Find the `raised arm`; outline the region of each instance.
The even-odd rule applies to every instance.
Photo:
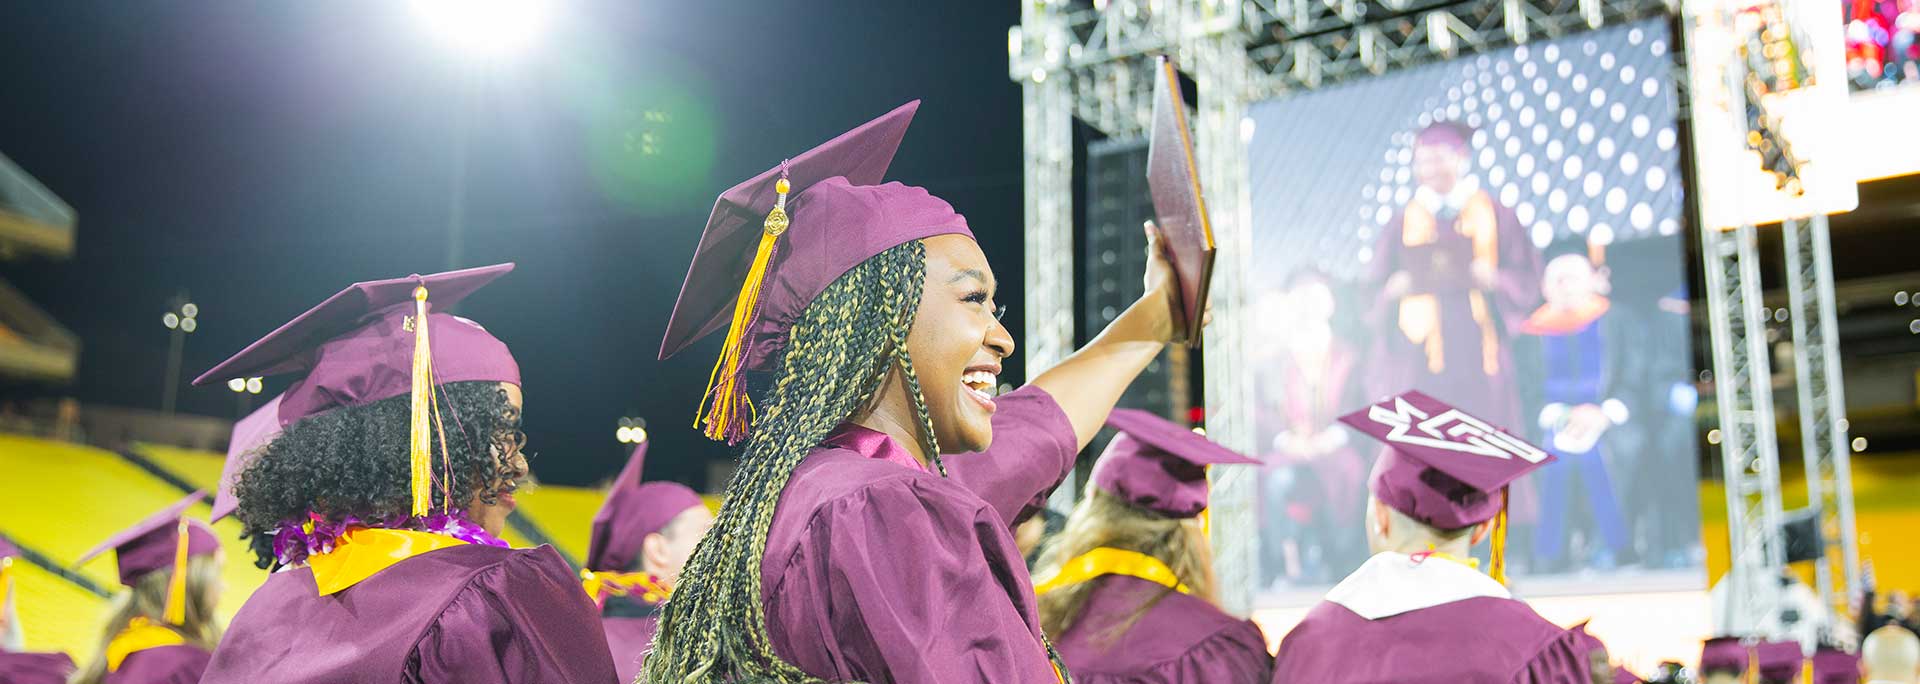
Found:
[[[1078,448],[1082,448],[1093,439],[1126,389],[1150,364],[1174,336],[1173,308],[1178,286],[1158,230],[1149,223],[1147,227],[1149,263],[1145,277],[1145,293],[1089,343],[1060,363],[1036,376],[1030,384],[1044,390],[1056,400],[1072,425]]]

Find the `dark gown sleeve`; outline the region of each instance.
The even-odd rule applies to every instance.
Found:
[[[1566,630],[1544,644],[1512,679],[1513,684],[1593,684],[1592,671],[1596,649],[1599,650],[1601,662],[1605,662],[1604,646],[1596,639],[1588,635],[1582,626]]]
[[[877,684],[1035,684],[1056,682],[1046,654],[1014,597],[1032,594],[1023,565],[1004,528],[1005,522],[993,511],[939,483],[901,479],[874,483],[815,512],[778,582],[764,588],[770,621],[789,626],[775,640],[781,654],[803,670],[831,681],[855,680]]]
[[[211,659],[211,652],[197,647],[183,645],[154,648],[132,653],[123,661],[119,669],[107,675],[103,680],[107,684],[198,684]]]
[[[475,575],[423,633],[409,659],[405,674],[407,682],[431,683],[496,684],[544,682],[586,682],[604,684],[617,681],[611,656],[594,607],[562,560],[548,547],[518,551],[502,562]]]
[[[1065,413],[1051,395],[1037,386],[1027,385],[998,398],[992,423],[994,430],[993,443],[983,451],[943,456],[949,477],[988,502],[1009,526],[1016,525],[1044,505],[1046,497],[1072,470],[1078,450],[1078,440]]]

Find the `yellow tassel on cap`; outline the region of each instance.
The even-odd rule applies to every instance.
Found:
[[[11,567],[14,560],[10,557],[0,557],[0,610],[3,610],[12,592],[12,576]]]
[[[1501,491],[1502,503],[1494,518],[1491,532],[1489,574],[1491,578],[1503,585],[1507,583],[1505,573],[1506,565],[1505,561],[1506,539],[1508,523],[1508,490],[1503,487]]]
[[[784,173],[776,183],[777,202],[764,221],[762,237],[742,286],[720,356],[712,372],[695,424],[710,439],[735,443],[746,436],[754,411],[741,376],[744,370],[747,334],[756,317],[758,301],[777,240],[789,228],[789,218],[785,210],[790,184]]]
[[[168,624],[185,625],[187,568],[189,545],[189,522],[184,516],[178,521],[177,528],[176,550],[163,617]]]
[[[415,303],[414,331],[415,343],[411,369],[410,425],[411,515],[415,517],[427,516],[430,512],[432,475],[431,460],[431,426],[433,395],[432,369],[427,308],[428,291],[423,285],[412,291]]]

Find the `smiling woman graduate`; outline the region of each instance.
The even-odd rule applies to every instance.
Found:
[[[519,370],[507,347],[474,322],[441,311],[513,268],[504,264],[441,274],[358,283],[311,309],[197,379],[197,383],[280,373],[303,373],[276,402],[280,430],[242,468],[235,483],[236,509],[260,566],[275,571],[238,612],[202,681],[208,684],[359,682],[614,682],[614,669],[594,609],[571,569],[551,547],[511,550],[499,536],[514,505],[513,492],[527,473]]]
[[[961,214],[922,188],[880,181],[919,103],[910,103],[730,189],[719,198],[694,258],[663,343],[662,358],[723,327],[728,330],[700,422],[710,436],[746,444],[715,525],[698,546],[664,610],[642,680],[652,682],[1057,682],[1066,678],[1040,629],[1031,583],[1010,529],[1032,503],[1061,481],[1125,389],[1172,337],[1170,267],[1157,255],[1148,269],[1146,295],[1084,349],[1009,395],[994,397],[1002,362],[1015,348],[994,304],[995,277]]]

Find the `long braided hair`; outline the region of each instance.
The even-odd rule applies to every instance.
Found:
[[[712,530],[698,543],[663,611],[653,645],[644,663],[641,682],[699,684],[722,682],[818,682],[774,653],[761,600],[761,562],[777,502],[797,465],[837,427],[870,405],[891,372],[899,369],[916,409],[923,451],[944,477],[931,419],[906,344],[922,295],[926,265],[926,247],[913,240],[868,259],[835,280],[807,306],[789,332],[786,347],[757,406],[759,413]]]

